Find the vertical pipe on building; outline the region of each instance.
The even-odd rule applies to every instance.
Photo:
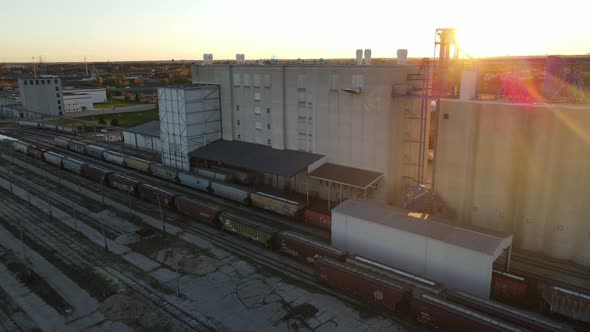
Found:
[[[330,210],[331,198],[331,181],[328,181],[329,186],[328,191],[328,210]]]
[[[511,256],[512,246],[511,244],[508,248],[508,252],[506,260],[506,264],[505,268],[506,272],[509,272],[510,270],[510,264]]]

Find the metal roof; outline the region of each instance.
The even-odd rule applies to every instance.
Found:
[[[160,121],[155,120],[137,126],[135,127],[127,128],[131,131],[135,132],[142,133],[154,136],[159,136],[160,134]]]
[[[285,149],[285,150],[274,149],[268,146],[240,141],[234,141],[218,140],[202,147],[189,153],[189,157],[194,157],[217,162],[247,170],[288,177],[291,177],[303,171],[310,165],[325,157],[322,155]]]
[[[346,185],[363,189],[367,188],[383,177],[382,173],[351,167],[329,163],[325,163],[316,169],[309,174],[310,177],[318,179]]]
[[[442,222],[442,219],[429,216],[419,217],[420,214],[399,208],[371,201],[357,200],[347,200],[332,210],[332,212],[338,213],[394,228],[402,231],[411,233],[443,242],[496,257],[500,255],[504,249],[511,245],[512,241],[512,235],[507,234],[500,232],[480,229],[455,226]]]

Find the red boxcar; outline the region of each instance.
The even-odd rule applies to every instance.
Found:
[[[106,184],[107,182],[107,176],[111,173],[109,170],[96,166],[87,164],[83,164],[85,165],[82,165],[82,175],[85,177],[102,184]]]
[[[176,194],[167,191],[150,185],[141,183],[137,186],[137,190],[139,194],[139,197],[145,200],[152,202],[156,204],[160,203],[162,207],[174,208],[174,201]]]
[[[392,311],[404,311],[407,309],[410,296],[410,290],[405,287],[387,280],[380,278],[359,270],[342,262],[323,257],[316,258],[315,271],[319,281],[331,287],[342,290],[365,301],[379,304]]]
[[[216,225],[217,219],[222,210],[217,207],[210,206],[181,196],[177,196],[174,202],[176,209],[181,213],[188,216],[196,218],[204,222],[208,223],[212,225]]]
[[[45,150],[37,147],[35,146],[29,146],[28,149],[28,154],[33,157],[37,159],[44,160],[43,153],[44,155]]]
[[[530,288],[527,279],[508,273],[497,270],[493,270],[492,277],[492,298],[505,302],[523,305],[529,304],[529,292]]]
[[[331,230],[331,216],[320,212],[309,209],[304,210],[304,219],[306,223],[310,224],[319,228],[330,230]]]
[[[140,182],[137,180],[129,177],[114,173],[111,173],[107,175],[108,181],[110,187],[135,195],[137,192],[137,186]]]
[[[434,328],[438,331],[443,331],[486,332],[507,331],[514,332],[527,330],[457,304],[448,301],[444,299],[426,294],[413,297],[411,307],[411,312],[415,319],[420,322]]]
[[[304,236],[303,235],[287,231],[283,231],[278,233],[275,237],[274,245],[276,250],[278,251],[313,264],[316,256],[323,256],[342,261],[346,260],[347,252],[335,248],[323,243]]]

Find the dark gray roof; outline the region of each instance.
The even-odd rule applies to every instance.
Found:
[[[323,155],[291,150],[284,150],[274,149],[268,146],[240,141],[234,141],[218,140],[189,153],[189,156],[212,161],[220,162],[227,165],[241,168],[247,170],[288,177],[292,177],[304,170],[310,165],[324,157]]]
[[[135,127],[127,128],[131,130],[130,131],[147,134],[149,135],[158,136],[160,135],[160,121],[154,120],[156,121],[151,121],[137,126]]]
[[[512,235],[506,234],[501,232],[465,227],[456,226],[445,223],[440,219],[430,217],[426,219],[418,215],[422,214],[384,204],[371,201],[357,200],[347,200],[332,210],[334,212],[367,221],[380,224],[406,232],[411,233],[493,256],[496,258],[512,243]]]
[[[322,165],[310,173],[310,177],[316,178],[333,182],[365,189],[371,185],[384,175],[377,172],[351,167],[329,163],[327,163]]]

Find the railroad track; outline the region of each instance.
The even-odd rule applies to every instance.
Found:
[[[2,198],[5,204],[10,204],[12,216],[2,212],[0,218],[14,228],[23,227],[23,233],[29,240],[51,249],[54,255],[64,262],[80,269],[99,269],[104,273],[111,276],[123,284],[136,294],[154,306],[194,331],[217,331],[212,326],[187,312],[165,299],[136,278],[110,263],[97,254],[95,250],[77,242],[66,235],[56,226],[58,223],[43,221],[48,218],[39,218],[27,209],[23,209],[21,204],[6,196]]]
[[[196,223],[191,218],[166,210],[166,222],[182,229],[188,234],[192,234],[207,239],[217,246],[239,256],[245,257],[261,265],[322,290],[323,292],[348,303],[359,304],[363,303],[352,298],[320,285],[316,281],[311,267],[298,263],[270,251],[261,249],[259,245],[230,235],[207,225]],[[39,167],[53,173],[67,181],[74,182],[87,189],[89,188],[95,191],[105,187],[62,169],[58,169],[54,166],[43,163]],[[159,214],[152,204],[132,196],[130,204],[134,210],[159,220]],[[383,310],[375,310],[377,314],[390,318],[398,324],[417,330],[423,330],[418,325],[408,322]],[[129,196],[117,190],[107,187],[105,195],[116,202],[125,202]],[[25,160],[26,156],[14,153],[13,157],[18,156],[17,159]],[[146,176],[151,180],[151,176]]]
[[[516,251],[512,251],[512,259],[517,261],[521,261],[529,264],[542,266],[549,270],[553,270],[565,274],[587,280],[590,280],[590,268],[586,269],[582,267],[575,265],[572,263],[556,262],[553,258],[542,257],[529,253],[524,253]]]
[[[63,136],[57,133],[45,132],[27,132],[24,136],[19,128],[15,130],[9,130],[14,136],[32,144],[42,144],[50,146],[52,150],[76,159],[94,164],[118,173],[123,174],[177,193],[208,204],[216,205],[229,212],[233,212],[260,222],[275,226],[279,224],[283,227],[310,235],[325,242],[329,242],[330,238],[330,233],[311,226],[304,225],[299,222],[295,222],[291,219],[274,214],[240,203],[211,194],[177,184],[170,181],[158,178],[133,169],[130,169],[66,149],[61,148],[53,145],[53,137],[58,136]]]

